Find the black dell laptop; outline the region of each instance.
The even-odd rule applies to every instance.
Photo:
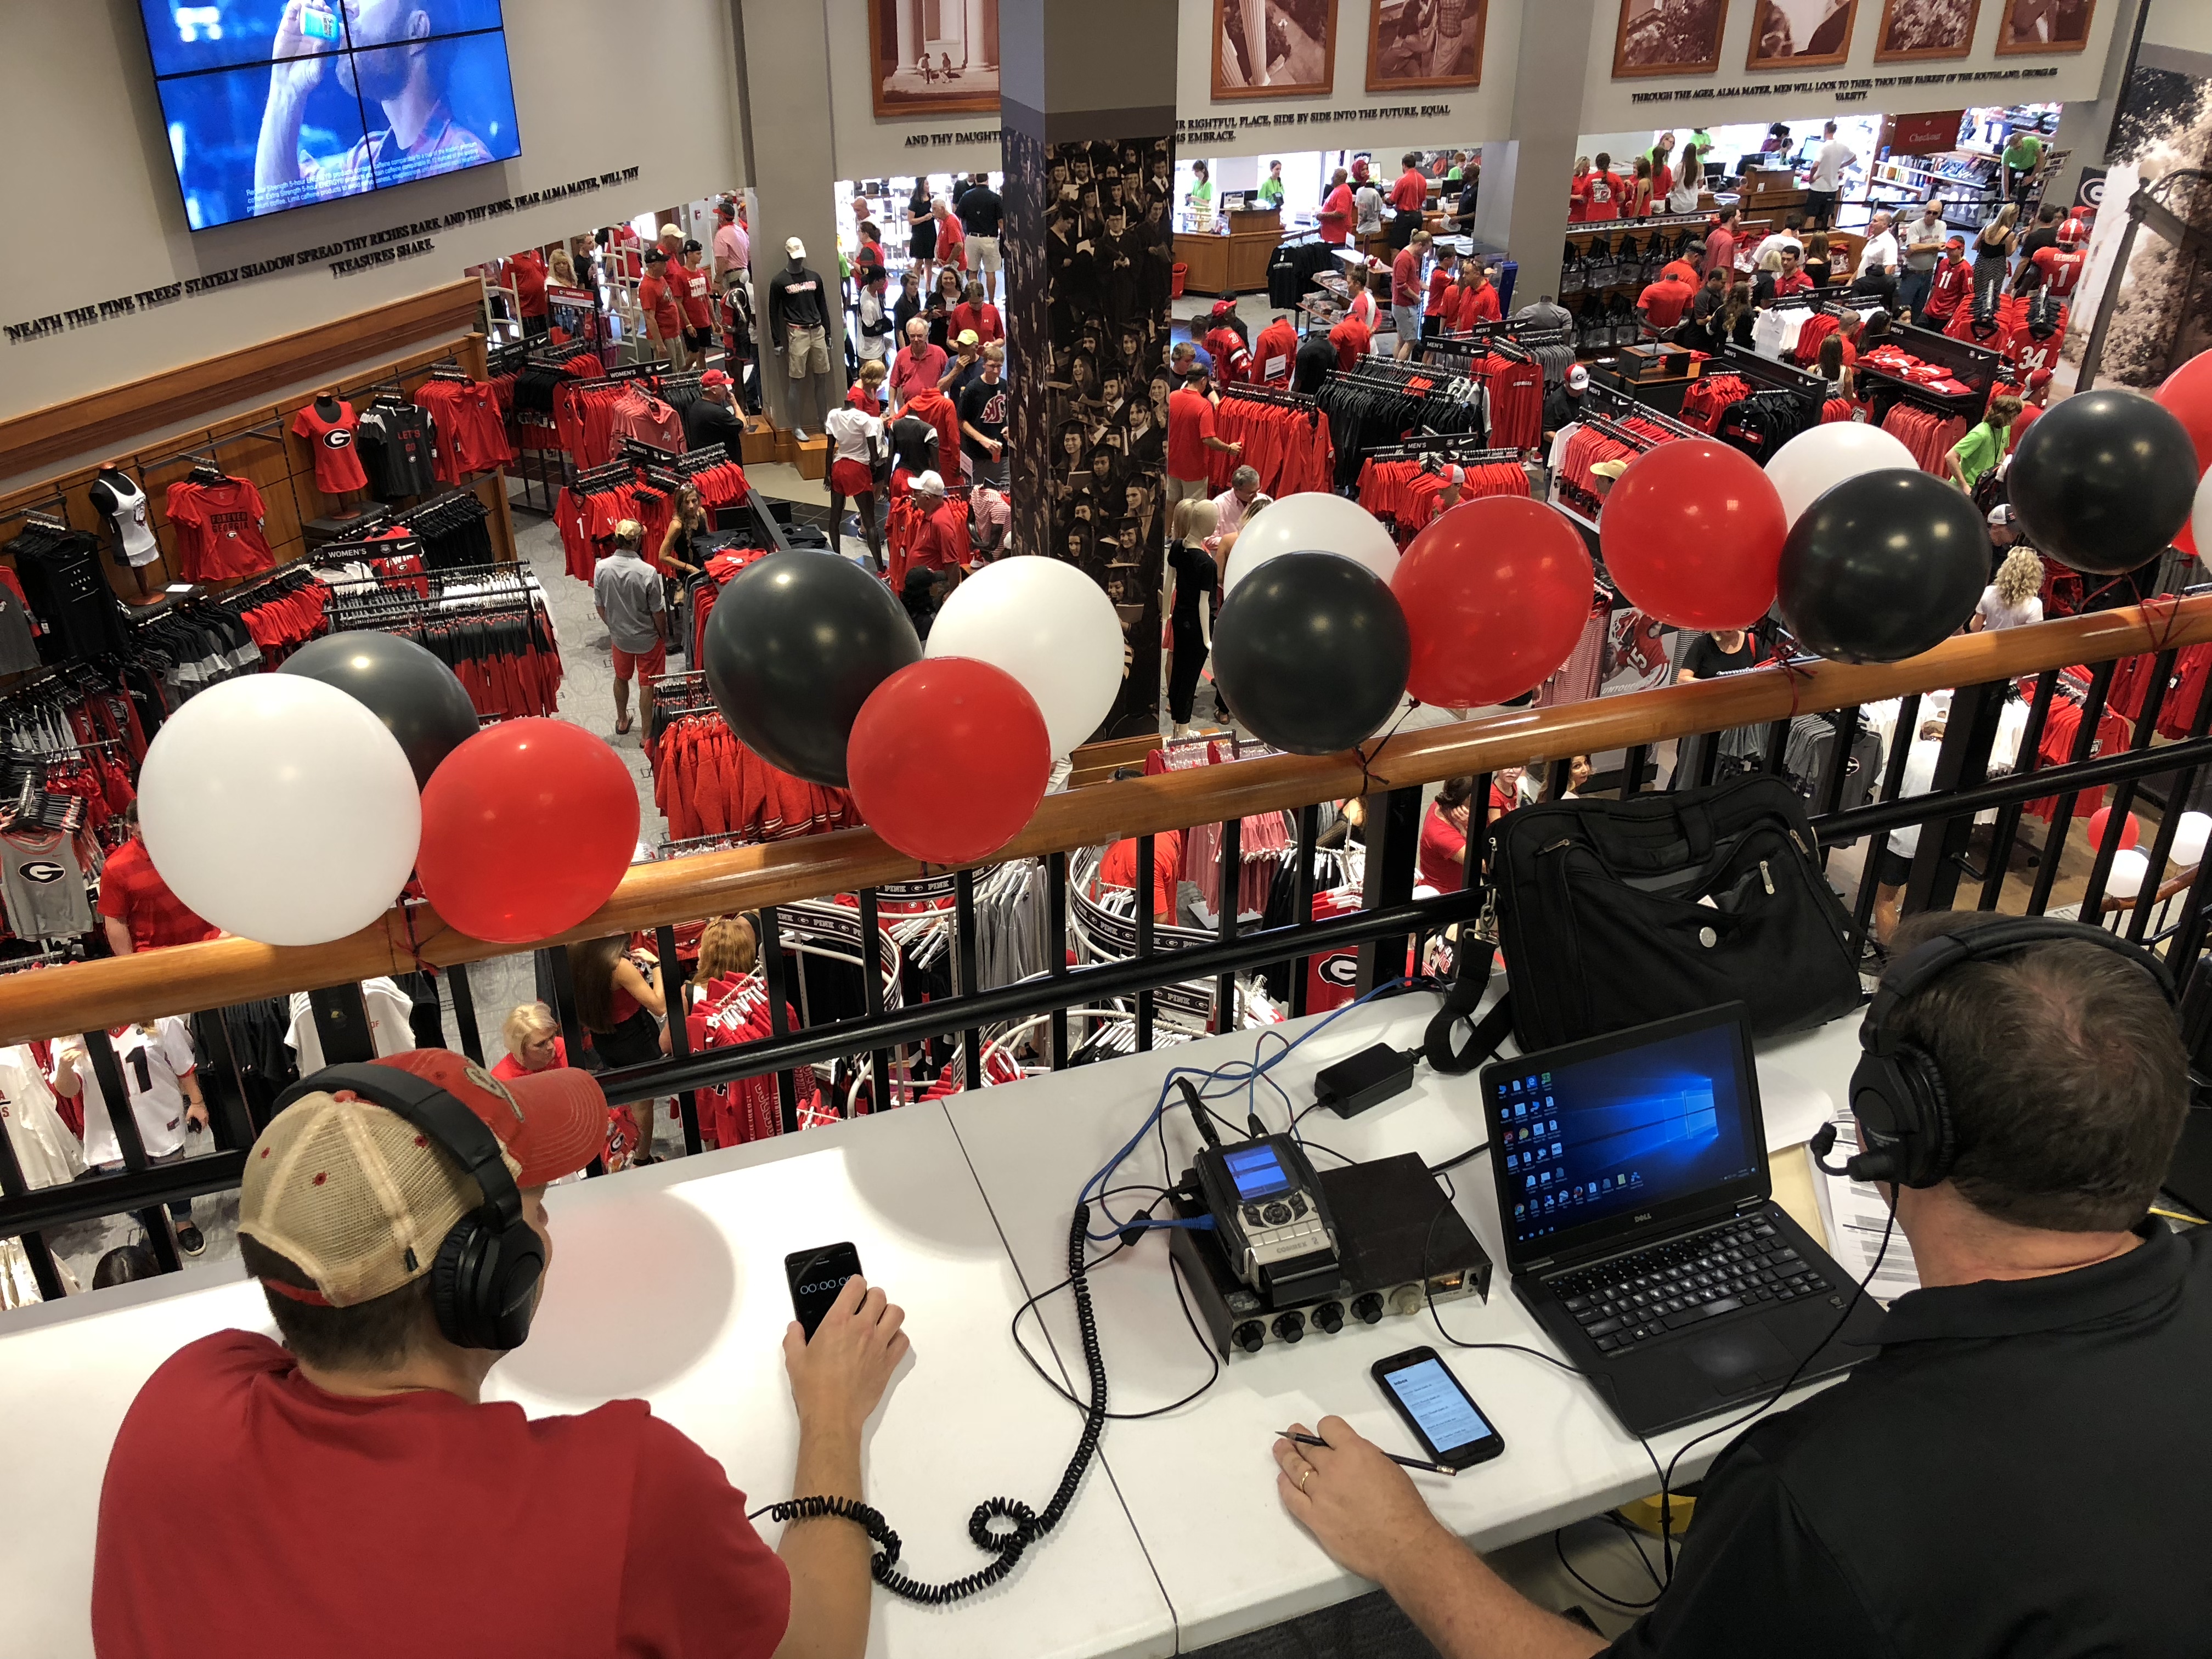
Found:
[[[1772,1200],[1756,1072],[1744,1006],[1733,1004],[1486,1065],[1480,1077],[1507,1261],[1515,1292],[1631,1431],[1644,1436],[1754,1401],[1802,1370],[1801,1381],[1827,1376],[1871,1356],[1879,1306],[1863,1298],[1838,1334],[1854,1285],[1826,1252]]]

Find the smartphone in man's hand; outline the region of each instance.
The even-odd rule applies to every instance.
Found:
[[[856,1248],[848,1241],[791,1253],[786,1256],[786,1268],[795,1316],[809,1340],[834,1304],[847,1280],[862,1273]]]

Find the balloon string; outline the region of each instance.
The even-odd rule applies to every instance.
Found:
[[[2160,653],[2169,648],[2181,623],[2179,614],[2179,595],[2163,592],[2143,600],[2141,608],[2147,620],[2153,623],[2153,652]]]
[[[1409,699],[1407,706],[1381,738],[1375,740],[1373,750],[1370,751],[1363,745],[1355,745],[1354,752],[1360,763],[1362,776],[1360,793],[1363,798],[1372,792],[1374,781],[1370,767],[1370,761],[1379,757],[1381,750],[1395,733],[1405,720],[1421,705],[1418,699]]]
[[[1810,667],[1786,655],[1775,659],[1772,665],[1782,672],[1789,682],[1790,691],[1789,718],[1794,720],[1801,711],[1801,699],[1803,687],[1811,682],[1813,676]]]

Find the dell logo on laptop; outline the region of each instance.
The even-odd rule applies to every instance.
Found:
[[[1652,1212],[1642,1212],[1633,1217],[1633,1221],[1637,1223],[1649,1222],[1652,1218]]]

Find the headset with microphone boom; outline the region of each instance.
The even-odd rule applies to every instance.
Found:
[[[527,1336],[545,1263],[543,1240],[523,1216],[521,1198],[493,1131],[462,1102],[432,1082],[395,1066],[349,1064],[327,1066],[284,1091],[273,1108],[278,1113],[307,1093],[349,1091],[404,1118],[441,1146],[479,1187],[485,1202],[460,1218],[445,1237],[430,1271],[432,1300],[441,1332],[456,1346],[502,1351],[518,1347]]]
[[[1860,1028],[1863,1053],[1850,1084],[1850,1106],[1857,1122],[1863,1150],[1839,1164],[1827,1161],[1838,1137],[1835,1124],[1825,1124],[1809,1144],[1814,1160],[1823,1171],[1854,1180],[1922,1188],[1936,1186],[1951,1172],[1959,1150],[1942,1075],[1929,1049],[1899,1035],[1891,1024],[1899,1006],[1942,975],[1964,964],[2007,956],[2039,944],[2073,941],[2098,945],[2136,964],[2148,975],[2172,1007],[2179,1008],[2179,999],[2167,966],[2148,949],[2098,927],[2075,921],[2036,917],[2001,921],[1932,938],[1918,945],[1881,981]]]

